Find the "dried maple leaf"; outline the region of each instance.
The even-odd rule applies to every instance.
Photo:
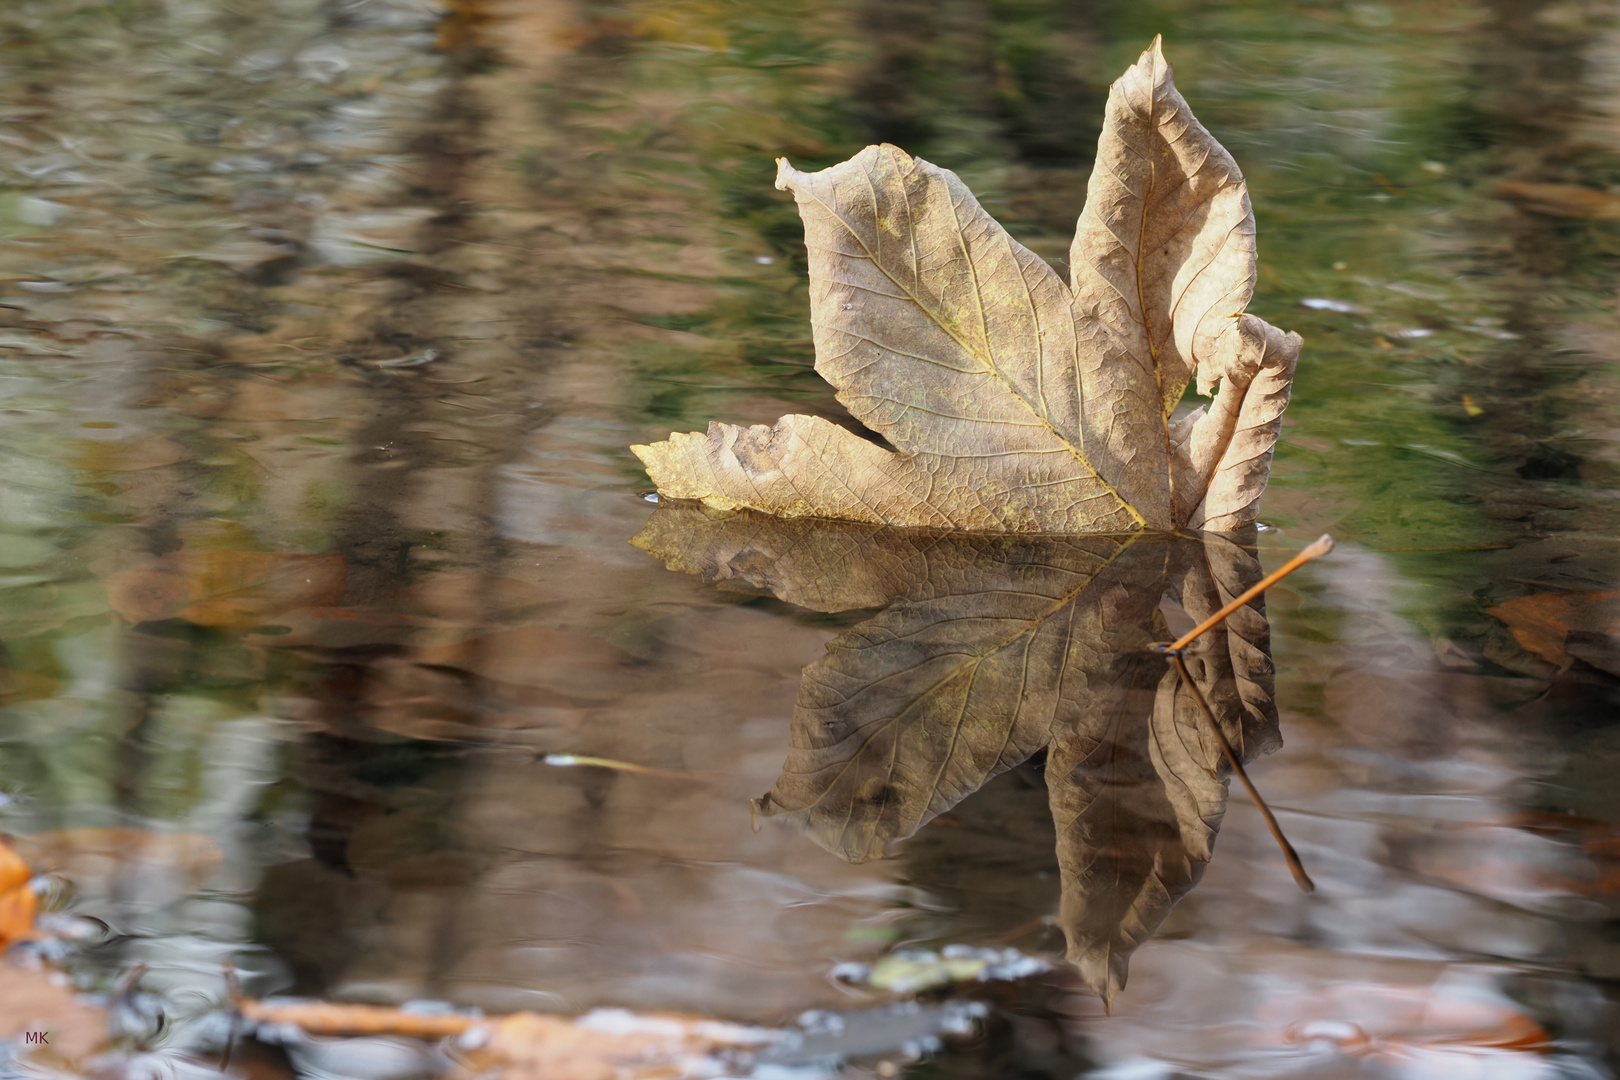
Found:
[[[1245,313],[1256,274],[1255,228],[1246,188],[1235,161],[1196,120],[1177,91],[1157,41],[1112,87],[1095,167],[1072,247],[1069,284],[992,220],[954,174],[888,145],[869,147],[847,162],[809,175],[780,160],[777,187],[794,193],[806,228],[817,367],[855,418],[890,442],[892,451],[821,418],[790,414],[771,427],[712,423],[706,433],[675,434],[662,443],[632,447],[663,494],[724,509],[744,507],[775,515],[992,532],[1113,532],[1190,527],[1224,532],[1253,521],[1302,340]],[[1174,422],[1171,415],[1194,377],[1214,403]]]
[[[1043,749],[1062,880],[1061,920],[1071,958],[1088,984],[1107,999],[1124,986],[1129,957],[1203,874],[1226,803],[1225,763],[1178,674],[1147,646],[1171,638],[1160,608],[1168,597],[1200,622],[1262,577],[1258,561],[1234,537],[1123,536],[1009,538],[845,523],[799,522],[670,503],[632,540],[676,568],[717,581],[740,580],[824,612],[882,606],[883,610],[829,642],[826,657],[805,669],[792,721],[792,742],[778,782],[755,805],[760,814],[795,819],[824,848],[852,861],[875,860],[990,780]],[[1267,621],[1257,600],[1208,631],[1187,655],[1188,667],[1230,741],[1246,760],[1279,746]]]

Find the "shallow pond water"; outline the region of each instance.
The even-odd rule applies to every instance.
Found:
[[[917,1035],[872,1036],[848,1068],[888,1076],[1604,1076],[1620,1063],[1620,726],[1614,588],[1620,480],[1620,12],[1608,3],[1137,0],[674,0],[613,6],[545,0],[11,0],[0,11],[0,826],[112,931],[71,961],[84,985],[113,982],[135,962],[174,1039],[201,1038],[232,961],[250,993],[510,1010],[669,1009],[767,1025],[890,1000],[847,974],[904,948],[1008,947],[1051,964],[1039,977],[957,991],[985,1006],[934,1055],[913,1061]],[[813,369],[801,228],[771,159],[819,168],[883,139],[959,172],[999,221],[1062,271],[1110,82],[1158,32],[1190,105],[1244,168],[1259,221],[1259,314],[1307,340],[1258,532],[1215,548],[1111,541],[1014,545],[831,529],[806,534],[654,503],[630,445],[723,421],[766,424],[791,411],[849,420]],[[1113,772],[1085,773],[1060,731],[991,731],[1009,749],[941,753],[928,732],[827,757],[794,710],[831,677],[882,682],[879,637],[980,597],[1036,596],[1095,629],[1083,677],[1120,717],[1157,717],[1195,744],[1198,720],[1137,649],[1326,531],[1340,546],[1274,589],[1213,668],[1219,706],[1318,887],[1299,892],[1251,802],[1166,766],[1140,735],[1110,741]],[[1087,985],[1115,960],[1067,965],[1065,938],[1127,947],[1110,1013]],[[1017,717],[1067,691],[999,680],[983,691],[985,716]],[[298,1052],[278,1061],[301,1075],[400,1075]],[[868,750],[892,763],[885,779],[816,777]],[[1078,828],[1077,799],[1115,808],[1107,826]],[[1077,884],[1101,864],[1114,891]]]

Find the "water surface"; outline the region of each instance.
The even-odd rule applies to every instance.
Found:
[[[0,774],[2,827],[117,934],[76,961],[87,983],[140,963],[177,1025],[216,1006],[228,957],[254,992],[514,1010],[674,1009],[767,1024],[880,999],[831,974],[902,947],[995,946],[1052,959],[1052,973],[1013,989],[977,988],[989,1017],[914,1075],[1607,1075],[1620,1056],[1615,622],[1599,594],[1614,583],[1620,171],[1620,24],[1608,3],[983,2],[735,0],[627,4],[398,0],[25,0],[0,10]],[[1158,32],[1191,106],[1244,168],[1259,221],[1258,315],[1307,339],[1252,557],[1268,569],[1324,531],[1340,548],[1268,594],[1268,693],[1283,746],[1251,767],[1319,885],[1302,895],[1240,792],[1207,805],[1214,856],[1133,954],[1111,1016],[1062,958],[1075,923],[1051,748],[1043,743],[856,851],[808,823],[750,809],[793,771],[802,669],[936,578],[882,563],[891,593],[834,605],[785,587],[758,558],[680,574],[626,541],[652,525],[647,479],[626,447],[709,422],[767,423],[790,411],[848,420],[813,369],[801,228],[771,159],[819,168],[883,139],[959,172],[999,221],[1062,272],[1110,82]],[[1140,645],[1192,609],[1179,587],[1136,579],[1129,643]],[[1561,620],[1547,643],[1486,610],[1534,596]],[[986,575],[1013,555],[961,552],[930,564]],[[1146,716],[1162,671],[1131,673]],[[641,771],[565,764],[572,754],[629,763]],[[1116,856],[1141,863],[1140,828]]]

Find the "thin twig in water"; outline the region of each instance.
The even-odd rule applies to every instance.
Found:
[[[1309,893],[1315,892],[1314,883],[1305,870],[1297,853],[1283,833],[1269,807],[1248,776],[1244,767],[1225,735],[1201,692],[1187,670],[1181,649],[1166,649],[1166,654],[1175,665],[1182,680],[1192,694],[1231,767],[1260,811],[1273,837],[1281,849],[1291,873],[1302,891]]]
[[[1306,563],[1333,551],[1334,542],[1331,536],[1325,534],[1317,540],[1303,549],[1276,570],[1269,574],[1169,646],[1167,652],[1183,650],[1203,634],[1270,587]]]
[[[229,1073],[238,1033],[238,1026],[241,1019],[239,1008],[242,999],[239,980],[233,962],[227,957],[224,962],[223,968],[224,980],[228,998],[231,1004],[231,1011],[227,1035],[218,1071],[222,1073]]]
[[[606,758],[582,755],[559,753],[548,753],[542,759],[545,764],[557,767],[570,767],[581,766],[603,768],[646,775],[686,780],[691,780],[695,778],[692,774],[657,768]]]
[[[148,966],[143,962],[136,961],[120,978],[109,997],[107,1007],[109,1011],[119,1007],[130,997],[139,981],[148,970]]]
[[[1304,564],[1333,551],[1334,540],[1325,534],[1290,559],[1170,645],[1160,649],[1174,664],[1183,683],[1187,686],[1228,762],[1261,813],[1274,839],[1277,843],[1297,884],[1306,893],[1314,892],[1315,888],[1298,855],[1283,833],[1269,807],[1252,782],[1203,695],[1187,669],[1183,656],[1184,650],[1202,635]]]

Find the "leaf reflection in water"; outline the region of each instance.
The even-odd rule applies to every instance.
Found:
[[[945,534],[850,523],[785,520],[746,513],[721,515],[692,504],[665,503],[633,541],[675,570],[767,589],[784,601],[823,612],[882,609],[829,642],[826,657],[804,670],[792,723],[791,746],[778,783],[755,803],[758,813],[797,820],[827,850],[856,863],[878,858],[995,777],[1043,750],[1062,881],[1061,920],[1070,959],[1105,1002],[1125,986],[1130,956],[1202,876],[1226,805],[1228,768],[1187,687],[1152,645],[1172,638],[1164,610],[1168,600],[1198,623],[1263,577],[1252,547],[1242,536],[1004,536]],[[1267,621],[1258,598],[1206,633],[1186,654],[1188,670],[1244,762],[1280,746]]]

